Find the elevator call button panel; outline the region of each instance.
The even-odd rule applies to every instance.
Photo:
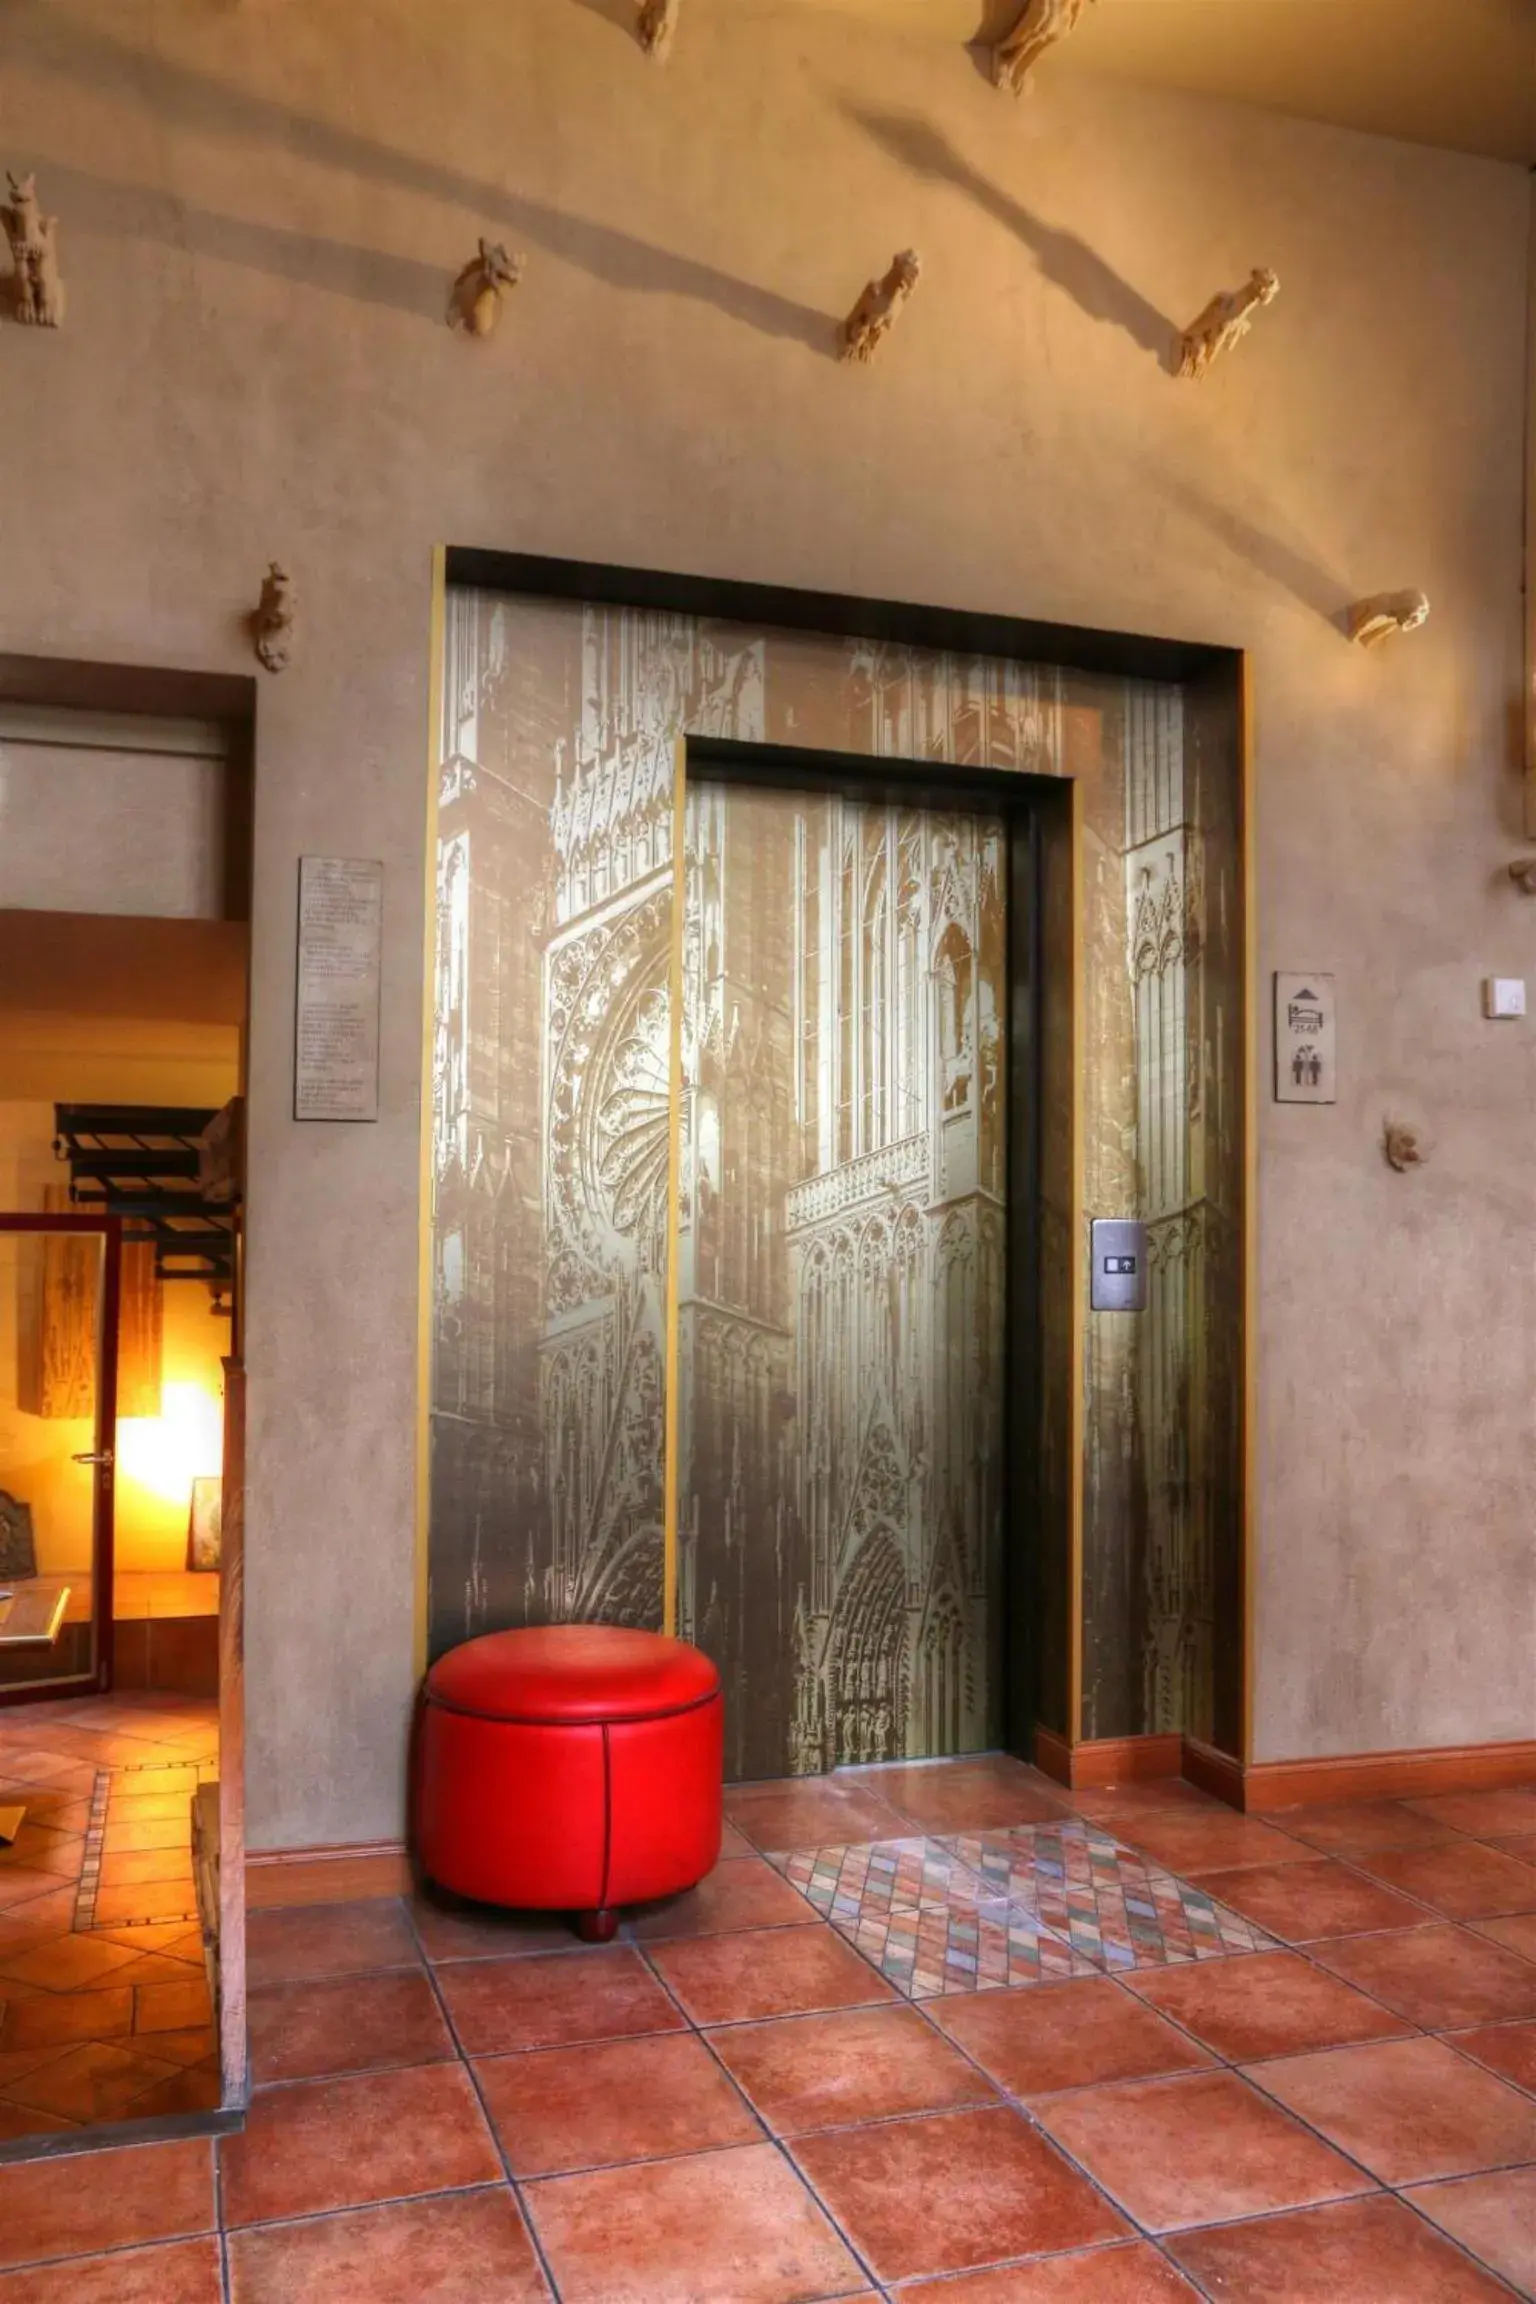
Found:
[[[1140,1311],[1145,1308],[1147,1281],[1146,1225],[1134,1220],[1095,1219],[1092,1226],[1091,1308],[1096,1311]]]

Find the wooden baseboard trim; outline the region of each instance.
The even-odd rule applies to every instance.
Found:
[[[1291,1806],[1378,1799],[1411,1798],[1499,1789],[1536,1781],[1536,1739],[1517,1742],[1346,1755],[1310,1760],[1253,1763],[1243,1771],[1243,1806],[1250,1812],[1269,1812]]]
[[[1094,1790],[1181,1773],[1184,1740],[1177,1734],[1086,1741],[1073,1746],[1054,1732],[1038,1726],[1035,1732],[1035,1764],[1045,1773],[1069,1789]]]
[[[1183,1737],[1181,1774],[1193,1785],[1241,1811],[1245,1806],[1245,1773],[1242,1763],[1232,1756],[1193,1738]]]
[[[248,1853],[246,1861],[246,1903],[249,1910],[408,1894],[412,1884],[412,1870],[404,1843],[395,1841],[364,1844],[321,1845]]]
[[[1052,1731],[1036,1728],[1035,1765],[1069,1789],[1099,1789],[1176,1774],[1241,1812],[1269,1813],[1295,1806],[1493,1790],[1536,1781],[1536,1741],[1342,1755],[1310,1760],[1261,1762],[1247,1765],[1197,1739],[1173,1734],[1087,1742],[1073,1746]]]
[[[1067,1739],[1037,1723],[1033,1738],[1033,1760],[1036,1767],[1056,1782],[1071,1787],[1071,1747]]]

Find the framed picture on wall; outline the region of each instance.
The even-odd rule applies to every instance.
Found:
[[[214,1571],[220,1566],[222,1523],[222,1484],[219,1476],[200,1476],[193,1479],[189,1512],[187,1568],[193,1571]]]

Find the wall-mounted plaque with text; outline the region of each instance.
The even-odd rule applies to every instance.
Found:
[[[1275,980],[1275,1100],[1295,1103],[1330,1104],[1336,1101],[1336,1023],[1333,975],[1276,973]]]
[[[376,1121],[378,1114],[378,1090],[383,866],[379,861],[308,857],[300,859],[294,1096],[294,1118],[303,1121]]]

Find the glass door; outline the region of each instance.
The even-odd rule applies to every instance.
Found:
[[[118,1218],[69,1214],[0,1214],[0,1704],[105,1690],[110,1684],[117,1345],[121,1232]]]

